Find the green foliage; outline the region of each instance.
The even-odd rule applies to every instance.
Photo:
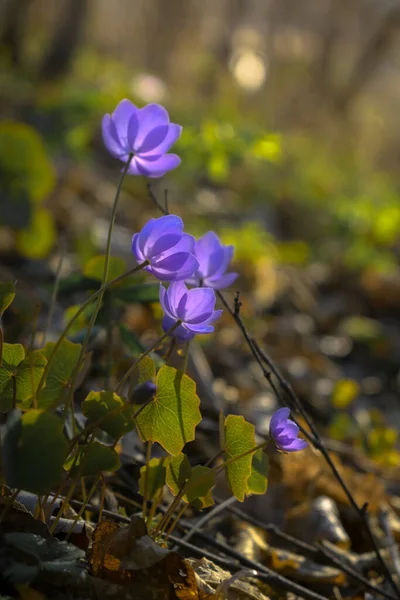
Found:
[[[4,343],[2,349],[2,363],[0,367],[0,412],[5,413],[19,404],[23,404],[24,408],[28,408],[32,399],[38,388],[39,382],[43,374],[47,361],[45,356],[38,351],[32,352],[25,358],[25,350],[22,345]]]
[[[63,340],[52,358],[51,357],[55,346],[54,342],[48,342],[41,352],[47,359],[51,361],[46,379],[45,386],[40,392],[37,399],[38,407],[43,409],[56,406],[59,403],[63,401],[63,395],[69,384],[69,380],[77,364],[81,349],[81,345],[73,343],[68,340]]]
[[[152,458],[147,465],[140,468],[139,491],[143,497],[145,494],[145,486],[147,485],[147,497],[150,500],[154,499],[159,493],[166,483],[167,465],[167,457],[163,457],[159,458]],[[146,477],[147,479],[147,484],[146,483]]]
[[[3,540],[7,557],[7,567],[2,573],[10,584],[14,584],[25,590],[29,597],[36,598],[43,596],[30,593],[34,591],[24,585],[34,583],[37,578],[51,578],[52,582],[56,581],[60,587],[69,583],[72,577],[80,578],[83,582],[87,573],[84,559],[86,554],[82,549],[52,536],[44,537],[33,533],[16,531],[5,534]]]
[[[90,279],[102,281],[104,272],[105,260],[105,255],[100,255],[92,258],[87,262],[83,270],[83,275]],[[111,256],[109,262],[108,275],[106,283],[122,275],[126,270],[126,262],[121,258]]]
[[[35,203],[41,202],[52,192],[55,182],[55,175],[54,170],[47,157],[43,142],[34,128],[22,123],[6,121],[0,124],[0,168],[2,183],[10,194],[11,201],[14,194],[26,193],[29,199]]]
[[[186,455],[182,453],[168,459],[166,477],[166,483],[173,494],[177,496],[181,490],[185,485],[185,492],[181,499],[186,503],[191,504],[196,508],[201,509],[213,505],[214,501],[212,497],[211,490],[215,483],[215,473],[209,468],[204,466],[198,465],[192,468]]]
[[[173,455],[179,454],[186,443],[194,439],[196,425],[201,421],[201,415],[199,409],[200,401],[196,393],[196,384],[190,377],[169,366],[163,366],[158,373],[156,381],[157,391],[153,399],[138,415],[136,421],[139,434],[142,440],[157,442],[162,445],[167,452]],[[149,379],[146,373],[145,381]]]
[[[0,319],[9,306],[10,306],[14,299],[15,295],[15,283],[11,282],[0,282]]]
[[[16,233],[16,245],[17,249],[21,254],[30,259],[41,259],[47,256],[53,247],[56,240],[56,230],[52,215],[46,210],[41,208],[34,210],[30,224],[24,229],[22,229]]]
[[[54,243],[56,234],[53,219],[49,212],[42,208],[40,204],[53,190],[55,182],[55,175],[53,167],[48,159],[41,139],[37,132],[29,126],[21,123],[7,121],[0,124],[0,224],[8,226],[16,231],[16,248],[23,255],[29,258],[36,259],[45,257],[51,249]]]
[[[59,483],[62,475],[62,467],[68,451],[68,444],[63,433],[62,420],[54,414],[47,413],[41,410],[31,409],[21,417],[19,411],[12,415],[5,438],[3,449],[3,458],[5,477],[7,485],[12,488],[19,488],[38,494],[47,493],[51,488]]]
[[[178,152],[182,155],[185,162],[188,176],[198,175],[205,171],[211,182],[221,184],[228,180],[236,167],[244,162],[250,172],[267,164],[279,164],[282,158],[281,141],[278,135],[266,132],[234,125],[230,122],[213,119],[207,119],[200,123],[185,127],[181,137],[177,144]]]
[[[247,485],[248,489],[247,493],[252,494],[263,495],[267,490],[268,483],[269,461],[267,454],[260,448],[252,456],[251,474],[248,480]]]
[[[232,459],[250,450],[255,447],[255,430],[254,425],[246,421],[242,416],[232,415],[228,415],[225,420],[225,442],[224,451],[228,460]],[[239,501],[243,502],[249,491],[248,481],[252,473],[252,467],[253,455],[250,453],[245,456],[241,457],[229,464],[225,468],[227,477],[232,493]]]
[[[113,291],[114,297],[129,304],[137,303],[144,304],[149,304],[159,302],[159,285],[155,283],[142,283],[144,284],[128,285],[122,285]]]
[[[118,454],[113,447],[107,446],[96,441],[91,443],[80,445],[68,458],[64,464],[64,469],[70,472],[73,477],[78,475],[83,477],[97,475],[105,471],[116,471],[120,466],[120,460]]]
[[[335,408],[339,409],[343,409],[347,408],[360,393],[360,387],[358,383],[354,380],[350,379],[340,379],[336,384],[333,391],[332,398],[332,403]]]
[[[106,391],[96,392],[92,391],[82,403],[81,407],[83,413],[90,421],[95,422],[102,420],[98,427],[107,433],[113,438],[118,439],[123,435],[135,428],[135,422],[133,418],[133,409],[132,405],[128,404],[116,394],[110,391]]]

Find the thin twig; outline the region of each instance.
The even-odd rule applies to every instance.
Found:
[[[335,477],[349,500],[350,504],[361,519],[367,532],[374,550],[387,580],[390,584],[397,597],[400,598],[400,591],[394,579],[390,570],[382,556],[369,523],[369,518],[367,510],[368,506],[367,503],[359,507],[352,494],[322,442],[321,438],[313,422],[304,409],[299,399],[293,389],[267,354],[259,346],[255,340],[251,338],[241,318],[240,313],[241,304],[237,293],[233,310],[219,290],[218,295],[227,311],[229,312],[241,331],[247,343],[252,354],[262,370],[264,376],[271,385],[272,378],[271,371],[277,379],[280,387],[284,394],[290,399],[292,406],[296,408],[305,420],[311,432],[311,435],[301,427],[301,430],[314,447],[320,451]],[[277,396],[283,404],[287,404],[278,392]],[[275,393],[276,386],[272,386]],[[269,368],[268,372],[264,364]]]

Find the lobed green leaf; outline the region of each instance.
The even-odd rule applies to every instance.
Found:
[[[255,447],[255,427],[241,416],[233,415],[228,415],[225,421],[225,452],[228,460],[238,456],[250,450]],[[233,494],[239,501],[243,502],[247,493],[249,492],[248,483],[252,470],[252,463],[253,457],[251,453],[234,461],[225,468],[229,485]]]
[[[136,419],[137,428],[142,441],[149,441],[158,442],[166,451],[174,456],[180,453],[185,444],[194,439],[196,426],[201,420],[201,414],[199,409],[200,401],[196,393],[196,384],[191,378],[172,367],[163,366],[158,373],[156,381],[157,391],[153,399],[140,413]],[[145,381],[149,379],[147,372]]]

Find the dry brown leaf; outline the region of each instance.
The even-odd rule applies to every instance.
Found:
[[[269,567],[275,571],[283,575],[301,582],[335,585],[342,586],[346,584],[346,576],[337,568],[318,564],[311,560],[302,556],[285,550],[274,548],[269,549],[267,562]]]
[[[315,498],[322,495],[330,497],[339,505],[349,506],[349,500],[320,452],[309,447],[301,452],[288,455],[274,455],[270,471],[269,482],[270,488],[274,483],[283,485],[286,498],[290,498],[292,504],[302,503],[307,499]],[[358,473],[353,469],[343,465],[338,457],[332,453],[329,453],[339,472],[353,495],[359,507],[368,501],[370,514],[376,513],[386,497],[384,486],[374,474],[370,473],[366,474]]]

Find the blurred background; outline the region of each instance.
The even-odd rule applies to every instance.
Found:
[[[176,148],[183,165],[152,186],[160,200],[167,189],[170,209],[184,217],[188,232],[200,235],[212,226],[227,243],[235,243],[235,267],[242,273],[237,285],[247,297],[244,308],[249,324],[270,347],[318,418],[330,426],[329,434],[340,441],[354,439],[374,457],[395,465],[399,457],[397,450],[400,338],[399,204],[400,110],[400,4],[399,0],[143,0],[0,0],[0,256],[3,275],[10,270],[35,283],[53,277],[61,248],[67,248],[63,268],[66,274],[84,266],[90,258],[103,251],[111,206],[121,166],[101,146],[100,119],[125,96],[140,105],[156,101],[166,106],[173,121],[185,127]],[[254,397],[251,375],[233,370],[242,348],[231,349],[240,339],[227,318],[220,326],[218,346],[208,350],[215,377],[224,376],[223,395],[233,402]],[[126,180],[112,249],[130,263],[130,236],[155,212],[143,179]]]

